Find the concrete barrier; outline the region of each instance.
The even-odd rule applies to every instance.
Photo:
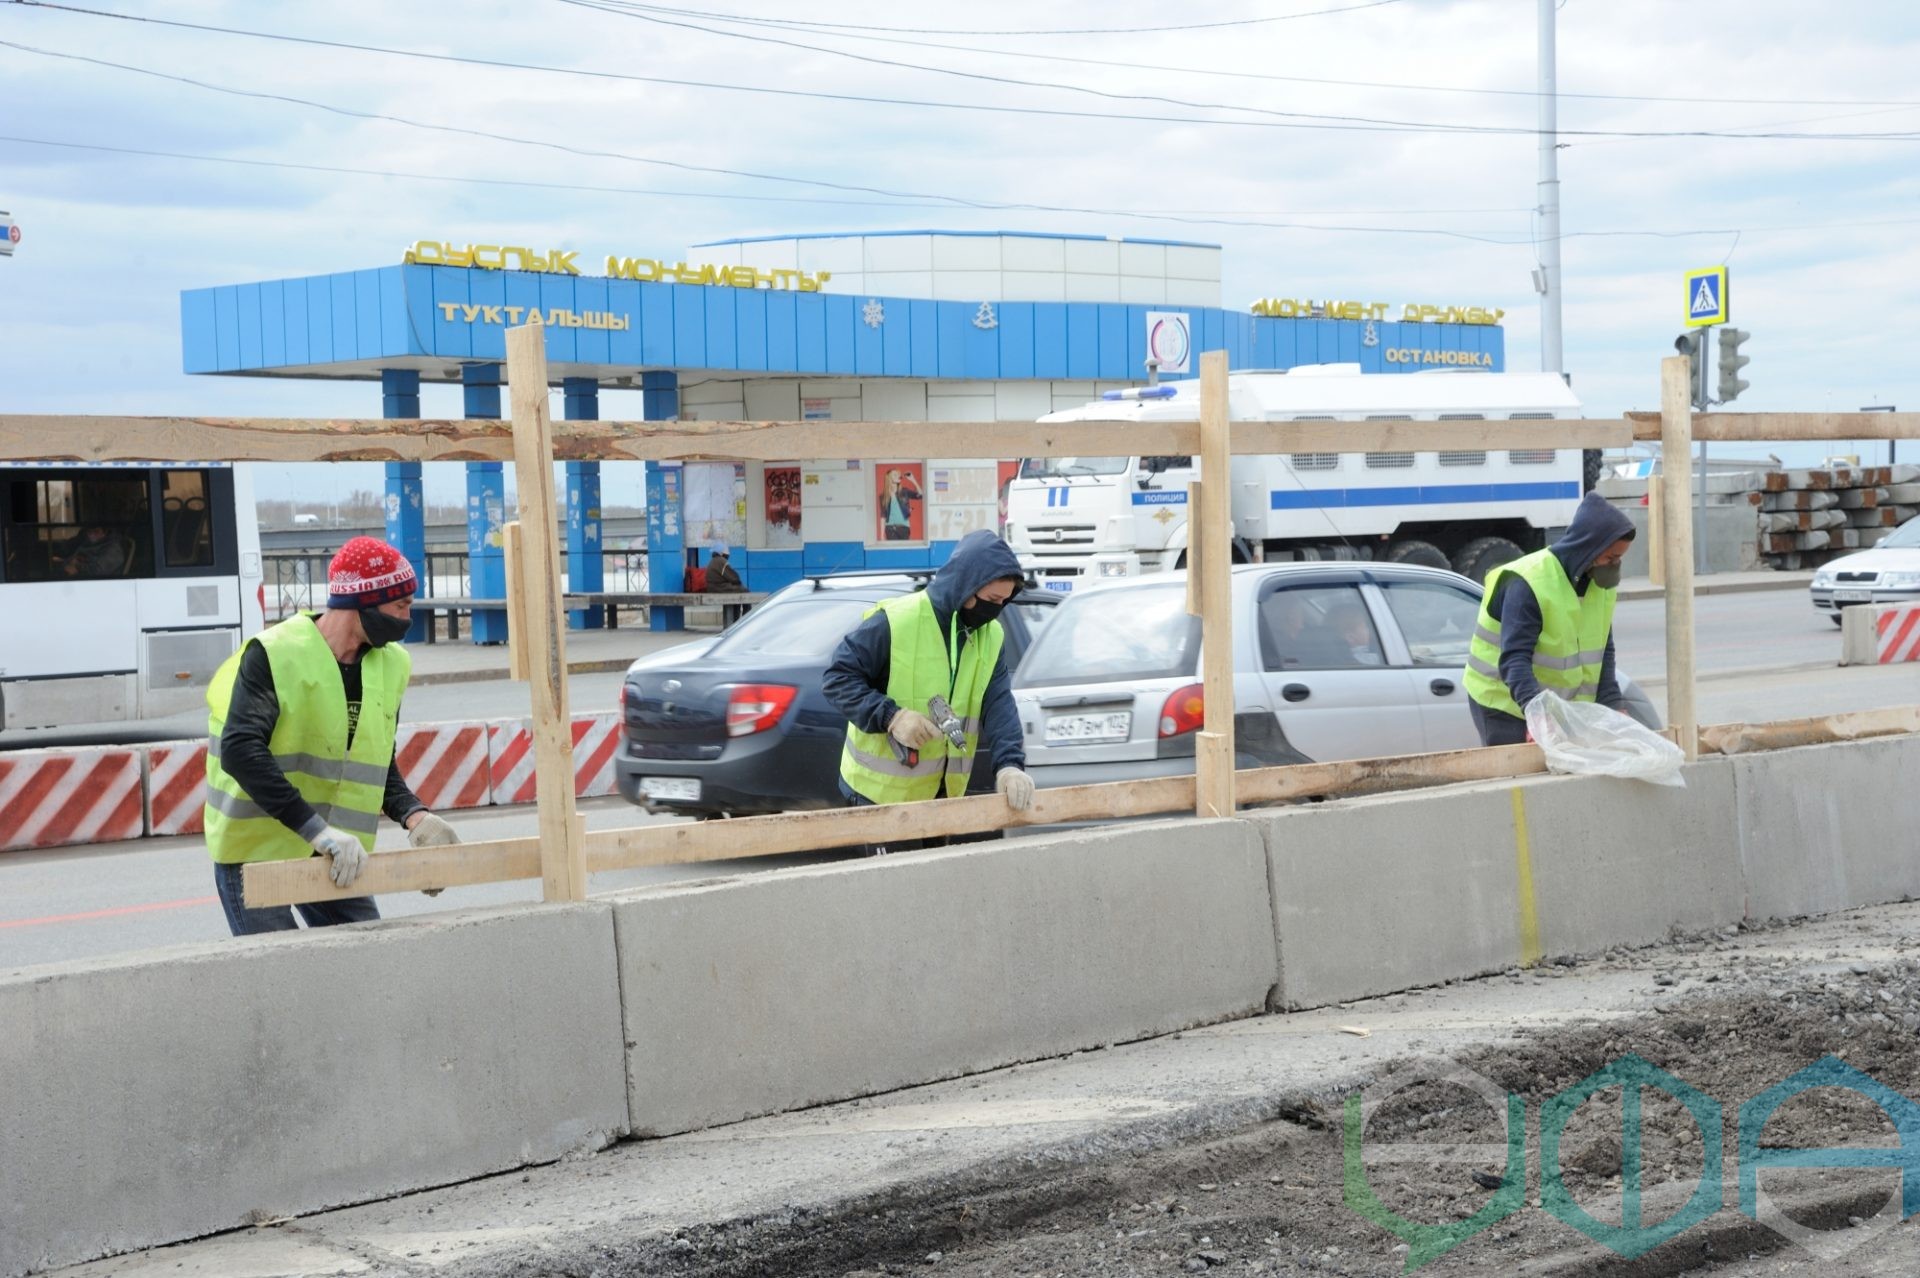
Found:
[[[1271,860],[1281,975],[1280,1005],[1307,1008],[1492,972],[1554,955],[1660,940],[1676,927],[1689,930],[1733,922],[1743,910],[1731,765],[1724,759],[1688,766],[1685,790],[1600,778],[1544,777],[1296,807],[1250,817],[1262,830]]]
[[[0,1275],[67,1264],[244,1225],[252,1217],[293,1215],[458,1181],[605,1145],[628,1128],[611,908],[593,905],[474,911],[222,943],[0,974]]]
[[[1165,822],[986,843],[616,897],[621,977],[630,1040],[630,1103],[637,1134],[664,1134],[911,1085],[1259,1012],[1276,978],[1264,852],[1254,831],[1243,821]]]
[[[1739,800],[1740,842],[1749,914],[1757,918],[1801,916],[1899,900],[1920,894],[1920,847],[1916,847],[1920,808],[1915,778],[1920,776],[1920,735],[1829,744],[1731,758]]]
[[[1841,666],[1894,664],[1920,661],[1920,605],[1910,604],[1851,605],[1841,611],[1842,631]]]

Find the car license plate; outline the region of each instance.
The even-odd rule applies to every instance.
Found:
[[[1071,579],[1051,579],[1042,583],[1045,589],[1060,593],[1070,593],[1073,589],[1073,583]]]
[[[1060,715],[1049,718],[1045,730],[1045,741],[1050,744],[1087,743],[1122,741],[1129,739],[1131,728],[1131,710],[1098,714]]]
[[[1841,603],[1866,603],[1871,602],[1871,592],[1867,590],[1840,590],[1835,592],[1834,597],[1835,601]]]
[[[649,800],[690,802],[699,800],[701,793],[701,781],[697,779],[667,778],[641,778],[639,785],[641,795]]]

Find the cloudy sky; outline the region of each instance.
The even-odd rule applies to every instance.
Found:
[[[1179,238],[1225,245],[1225,305],[1276,295],[1503,306],[1511,369],[1538,368],[1535,0],[1297,0],[1176,5],[1119,0],[943,5],[836,0],[802,8],[753,0],[683,10],[614,0],[427,3],[77,0],[83,8],[438,56],[432,58],[182,29],[33,4],[0,3],[0,200],[24,231],[17,255],[0,261],[0,385],[8,411],[375,416],[378,388],[182,375],[178,322],[181,289],[389,264],[417,237],[547,245],[670,259],[713,237],[868,229],[1008,229]],[[1920,186],[1920,6],[1889,0],[1562,0],[1558,18],[1566,368],[1596,414],[1656,405],[1656,362],[1681,328],[1681,272],[1726,261],[1734,273],[1735,323],[1754,332],[1744,408],[1817,410],[1920,403],[1920,375],[1902,337],[1920,273],[1915,192]],[[343,466],[306,490],[367,485],[378,476]],[[458,389],[428,388],[428,415],[458,415]],[[602,416],[639,417],[638,397],[607,393]]]

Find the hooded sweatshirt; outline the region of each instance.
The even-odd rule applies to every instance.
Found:
[[[1533,673],[1533,655],[1543,623],[1540,606],[1529,584],[1518,576],[1507,575],[1500,582],[1487,611],[1501,618],[1500,674],[1517,704],[1525,707],[1541,689]],[[1548,548],[1564,569],[1577,594],[1583,597],[1591,584],[1590,569],[1603,552],[1615,542],[1636,536],[1630,519],[1597,493],[1589,493],[1582,501],[1564,534]],[[1624,705],[1616,677],[1614,643],[1610,629],[1606,643],[1596,698],[1599,704],[1618,710]]]
[[[891,631],[884,613],[876,612],[842,639],[825,674],[822,688],[829,702],[862,731],[883,735],[899,707],[885,692],[890,674]],[[968,598],[996,580],[1025,578],[1017,558],[1004,541],[992,531],[978,530],[963,538],[926,588],[942,638],[951,645],[955,633],[950,621]],[[986,685],[982,708],[982,749],[990,752],[992,766],[984,778],[988,785],[1003,767],[1025,768],[1023,740],[1004,647]],[[974,633],[962,621],[957,632],[962,649]]]

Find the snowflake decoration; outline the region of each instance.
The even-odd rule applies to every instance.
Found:
[[[870,299],[863,306],[862,315],[863,321],[868,327],[877,329],[883,325],[885,319],[883,303],[876,299]]]

